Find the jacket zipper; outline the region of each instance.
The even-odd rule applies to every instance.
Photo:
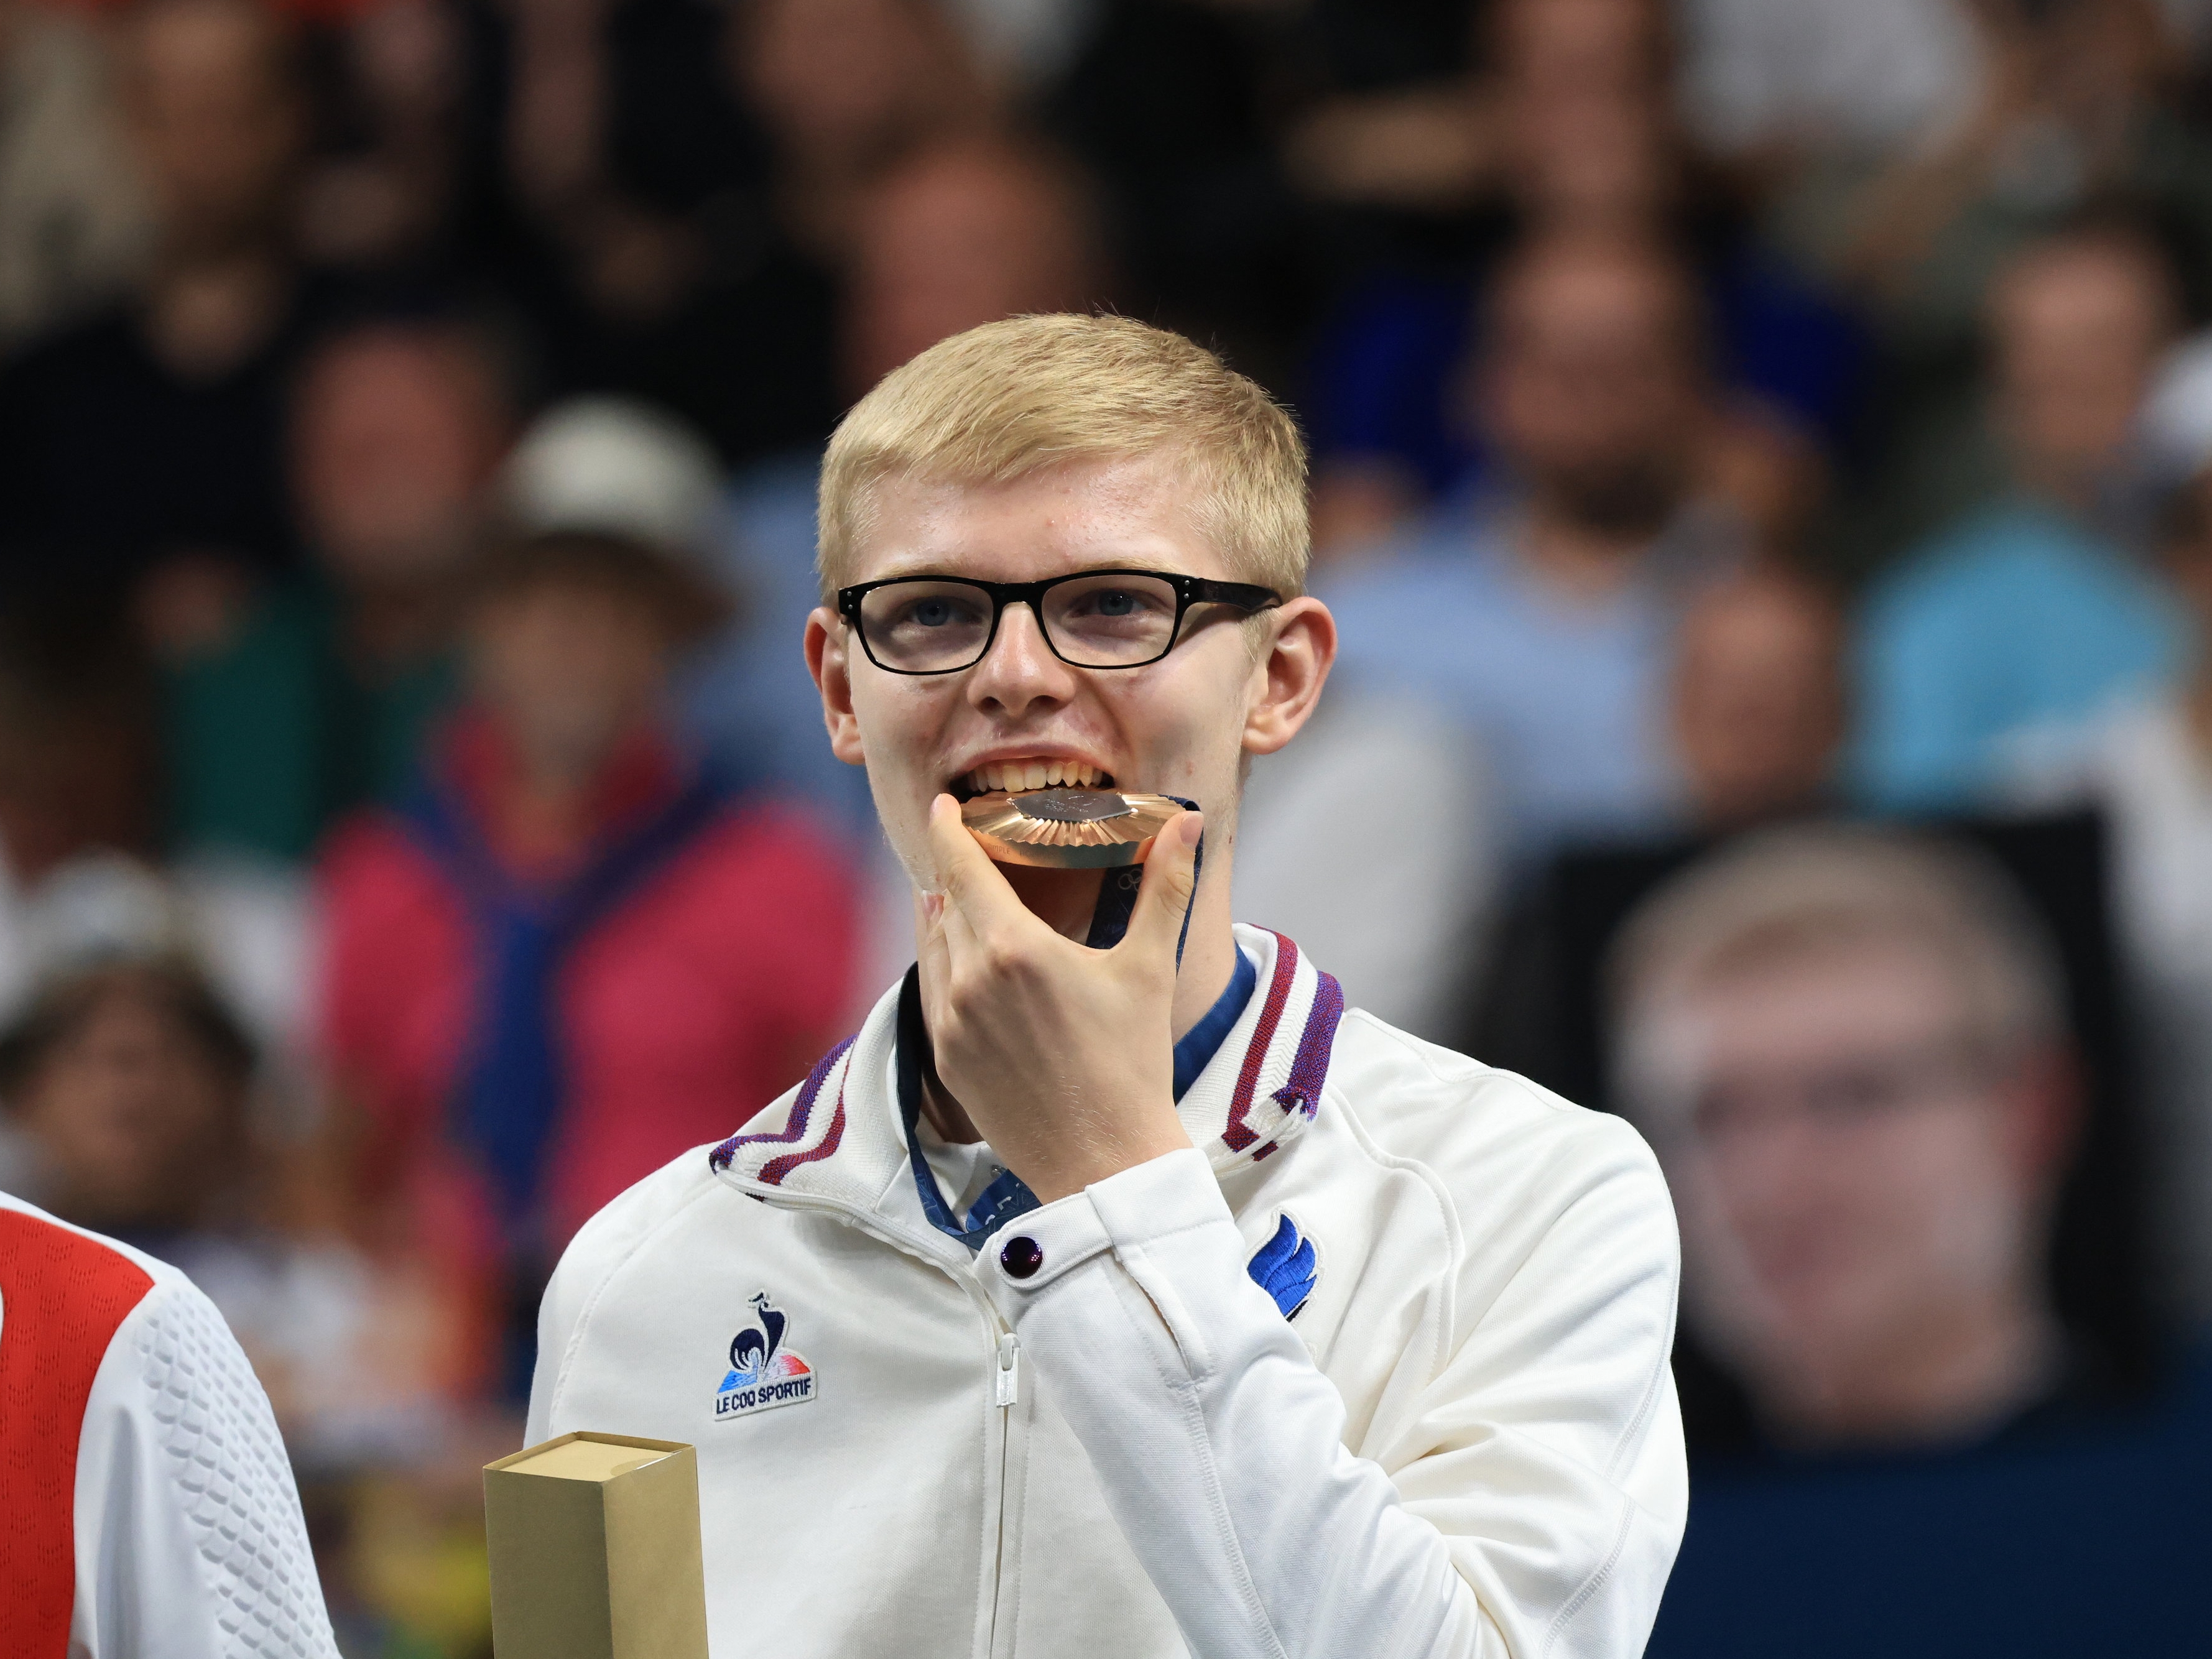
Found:
[[[995,1650],[999,1607],[1003,1598],[1006,1535],[1006,1486],[1012,1436],[1011,1411],[1019,1400],[1019,1340],[1000,1320],[996,1309],[979,1285],[941,1259],[911,1246],[877,1224],[869,1211],[836,1200],[778,1191],[772,1196],[726,1176],[726,1184],[769,1203],[833,1213],[896,1249],[938,1267],[963,1289],[998,1335],[993,1355],[994,1405],[997,1411],[999,1434],[999,1468],[991,1518],[994,1545],[989,1627],[984,1653]]]

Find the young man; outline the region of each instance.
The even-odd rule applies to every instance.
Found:
[[[1343,1008],[1335,984],[1284,938],[1230,922],[1227,897],[1244,759],[1281,748],[1310,714],[1335,649],[1329,613],[1299,592],[1307,549],[1304,453],[1290,421],[1258,388],[1185,339],[1120,319],[1042,316],[992,324],[939,343],[890,375],[846,417],[824,460],[821,552],[825,599],[805,637],[835,749],[867,770],[885,831],[915,878],[921,961],[805,1082],[719,1147],[687,1154],[612,1204],[577,1236],[545,1297],[530,1435],[594,1428],[696,1443],[717,1644],[793,1654],[1368,1656],[1637,1653],[1649,1628],[1683,1524],[1686,1480],[1668,1363],[1677,1274],[1674,1220],[1655,1160],[1631,1130]],[[1195,799],[1162,830],[1115,945],[1118,878],[995,868],[962,828],[957,795],[1057,779]]]

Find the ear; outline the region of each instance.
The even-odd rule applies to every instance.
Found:
[[[1262,615],[1271,631],[1269,641],[1254,665],[1242,747],[1254,755],[1273,754],[1286,744],[1309,719],[1317,702],[1336,653],[1337,636],[1333,616],[1320,600],[1305,595]]]
[[[825,725],[834,754],[848,764],[866,765],[858,719],[854,712],[849,672],[849,629],[843,618],[826,607],[817,607],[809,616],[804,638],[804,651],[808,669],[823,702]]]

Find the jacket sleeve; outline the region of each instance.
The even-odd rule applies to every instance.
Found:
[[[79,1443],[75,1508],[77,1589],[70,1649],[73,1659],[225,1659],[246,1653],[274,1659],[336,1659],[337,1653],[289,1460],[265,1394],[221,1315],[198,1289],[182,1279],[160,1280],[117,1329],[92,1385]]]
[[[1086,1449],[1117,1522],[1195,1652],[1213,1659],[1445,1659],[1449,1656],[1632,1656],[1642,1651],[1680,1539],[1686,1499],[1680,1424],[1668,1364],[1678,1267],[1672,1212],[1656,1165],[1623,1159],[1577,1191],[1527,1257],[1409,1401],[1391,1410],[1380,1462],[1346,1449],[1343,1400],[1245,1267],[1246,1249],[1202,1153],[1172,1152],[1019,1218],[988,1245],[978,1270],[1051,1398]],[[1027,1280],[1008,1275],[999,1251],[1014,1232],[1037,1241],[1043,1262]]]

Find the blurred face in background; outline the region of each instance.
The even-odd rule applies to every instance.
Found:
[[[317,554],[340,583],[357,590],[407,587],[448,574],[466,552],[482,489],[497,465],[508,436],[507,416],[489,366],[457,336],[434,329],[390,327],[344,336],[324,348],[304,374],[294,407],[292,440],[296,495]]]
[[[9,1104],[35,1149],[57,1212],[82,1224],[127,1230],[190,1224],[225,1178],[233,1176],[242,1143],[246,1082],[241,1073],[221,1060],[167,995],[126,970],[104,978],[98,989],[64,1024],[22,1080]]]
[[[737,14],[732,44],[738,79],[753,106],[792,161],[863,157],[886,161],[898,147],[942,118],[967,83],[958,39],[944,18],[918,0],[750,0]]]
[[[1502,79],[1539,97],[1591,94],[1638,95],[1664,78],[1664,54],[1661,14],[1651,0],[1508,0],[1495,8],[1492,49]]]
[[[1073,183],[1049,167],[1003,146],[980,143],[934,149],[895,172],[878,189],[860,223],[848,289],[846,355],[849,385],[858,393],[926,348],[969,328],[1018,314],[1082,309],[1098,296],[1098,258]]]
[[[1668,84],[1658,14],[1645,0],[1516,0],[1499,9],[1494,38],[1501,135],[1515,197],[1535,222],[1543,226],[1630,228],[1645,225],[1668,206],[1677,189],[1678,152],[1668,112]]]
[[[526,774],[543,788],[577,788],[592,781],[625,735],[659,715],[672,647],[665,610],[659,598],[643,586],[562,572],[505,583],[479,602],[472,632],[471,665],[477,696],[513,742]]]
[[[2049,1053],[1996,1051],[1978,1030],[1959,969],[1928,942],[1894,933],[1776,946],[1707,973],[1639,1027],[1667,1080],[1649,1121],[1663,1152],[1684,1231],[1686,1308],[1701,1334],[1746,1381],[1765,1419],[1787,1439],[1906,1444],[1971,1432],[2001,1417],[2040,1383],[2040,1281],[2049,1189],[2071,1111],[2061,1067]]]
[[[138,157],[172,247],[196,253],[219,252],[261,240],[276,227],[302,133],[302,117],[276,21],[266,9],[240,0],[158,0],[125,25],[122,55],[125,101]]]
[[[2069,503],[2083,506],[2130,445],[2138,412],[2160,355],[2173,333],[2177,305],[2171,276],[2151,248],[2114,237],[2058,242],[2030,251],[1998,279],[1992,294],[1998,421],[2012,448],[2022,483]]]
[[[1662,530],[1682,498],[1705,412],[1694,298],[1683,271],[1638,243],[1611,239],[1565,238],[1540,245],[1503,271],[1492,297],[1487,357],[1478,372],[1483,424],[1531,489],[1535,507],[1595,536],[1646,540]]]
[[[1841,615],[1835,603],[1808,584],[1774,572],[1753,572],[1709,589],[1692,605],[1679,629],[1673,708],[1677,749],[1698,817],[1708,826],[1733,827],[1813,805],[1826,792],[1844,728]]]

